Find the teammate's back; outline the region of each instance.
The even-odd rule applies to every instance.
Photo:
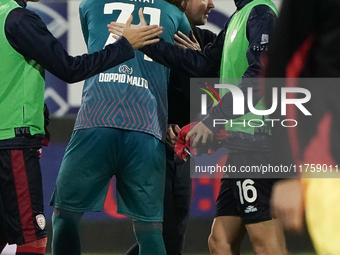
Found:
[[[161,140],[166,130],[167,112],[167,68],[145,58],[141,52],[135,52],[135,58],[109,70],[86,80],[84,87],[81,107],[76,120],[75,129],[65,152],[50,204],[55,207],[53,219],[53,255],[65,254],[65,249],[73,254],[80,254],[79,235],[77,227],[84,212],[102,210],[112,176],[116,177],[117,212],[133,219],[134,232],[141,250],[140,255],[156,254],[166,255],[162,233],[163,207],[165,176],[165,145]],[[162,25],[165,39],[170,41],[175,32],[186,23],[187,34],[190,27],[183,13],[178,9],[160,0],[145,3],[122,0],[118,2],[106,0],[84,0],[80,6],[80,15],[85,39],[90,52],[105,47],[106,42],[112,40],[106,25],[113,21],[125,23],[133,13],[135,24],[139,24],[138,13],[141,6],[149,23]],[[117,52],[126,53],[121,47]],[[70,231],[69,225],[75,229]]]
[[[143,7],[143,12],[146,22],[153,25],[159,25],[164,27],[164,32],[159,36],[168,42],[173,43],[174,39],[174,35],[178,30],[182,30],[188,33],[188,24],[186,20],[186,16],[175,6],[163,0],[146,0],[142,1],[120,0],[84,0],[80,5],[79,9],[85,41],[87,43],[89,52],[91,52],[97,49],[102,49],[104,46],[103,42],[108,40],[112,41],[114,40],[109,34],[106,25],[112,21],[115,21],[121,23],[126,23],[131,14],[133,16],[133,20],[132,24],[139,24],[138,10]]]
[[[167,115],[167,99],[166,94],[169,72],[167,68],[153,61],[140,52],[136,50],[135,58],[87,80],[85,84],[81,108],[76,123],[75,129],[98,127],[112,127],[138,131],[154,135],[159,140],[165,135]],[[80,6],[80,15],[84,37],[89,53],[101,49],[114,40],[107,30],[107,25],[112,21],[123,23],[133,14],[133,24],[139,24],[138,10],[143,7],[143,13],[148,24],[156,24],[163,27],[163,34],[159,35],[167,42],[173,43],[174,34],[179,30],[188,35],[190,26],[184,14],[177,7],[162,0],[147,0],[141,1],[121,0],[117,1],[107,0],[84,0]],[[100,98],[100,103],[96,103]]]

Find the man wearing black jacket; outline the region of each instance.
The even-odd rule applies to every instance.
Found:
[[[171,70],[168,88],[168,124],[169,122],[166,138],[166,177],[164,199],[163,228],[163,237],[167,253],[167,255],[179,255],[183,253],[185,234],[190,213],[192,181],[190,177],[190,160],[177,164],[180,160],[174,152],[174,148],[180,128],[191,122],[190,115],[190,77]],[[180,32],[175,37],[175,44],[183,48],[189,48],[199,50],[203,49],[207,44],[213,42],[217,35],[209,30],[197,27],[206,23],[209,14],[214,5],[212,0],[188,0],[187,5],[184,11],[189,21],[192,30],[189,38]],[[138,245],[134,244],[125,255],[138,255]],[[210,75],[218,78],[218,72],[214,72]]]
[[[134,50],[156,40],[146,41],[161,33],[162,28],[152,27],[132,29],[128,25],[120,39],[103,50],[90,54],[74,57],[70,56],[64,49],[60,42],[49,32],[46,26],[35,13],[25,8],[28,0],[0,0],[0,53],[2,64],[0,68],[1,85],[0,98],[0,253],[7,243],[18,245],[17,254],[25,255],[44,254],[47,241],[46,222],[43,207],[42,180],[37,149],[41,148],[44,134],[44,70],[46,69],[59,78],[68,82],[76,82],[92,76],[134,57]]]
[[[230,19],[226,22],[225,27],[219,34],[213,44],[206,46],[202,52],[180,49],[162,41],[150,47],[148,46],[140,49],[156,61],[184,74],[193,76],[204,77],[220,69],[221,79],[237,78],[239,82],[235,85],[242,90],[245,98],[247,98],[247,89],[252,87],[253,95],[253,103],[259,105],[261,97],[258,85],[251,78],[258,77],[263,67],[261,58],[268,48],[269,39],[276,21],[276,9],[270,1],[252,0],[234,0],[237,10]],[[215,219],[209,239],[210,254],[240,254],[240,244],[246,231],[249,235],[255,254],[287,254],[283,232],[277,221],[272,219],[269,206],[269,202],[273,180],[241,178],[236,179],[226,178],[222,179],[220,192],[217,201]],[[243,166],[250,166],[256,164],[270,164],[268,153],[269,149],[268,128],[260,130],[248,127],[243,130],[236,130],[230,127],[225,127],[229,132],[229,137],[226,141],[226,146],[229,150],[228,160],[226,166],[235,166],[238,170]],[[221,94],[223,102],[212,108],[205,118],[188,133],[187,141],[191,135],[195,135],[191,146],[195,147],[200,143],[205,144],[223,125],[213,125],[213,119],[224,119],[228,120],[248,117],[249,109],[245,110],[246,114],[242,116],[233,114],[233,98],[231,93]],[[260,122],[260,116],[256,116]]]
[[[167,251],[167,255],[181,255],[184,247],[184,239],[190,212],[191,200],[192,179],[190,177],[190,159],[182,164],[176,164],[180,161],[174,151],[174,143],[177,139],[177,135],[180,130],[179,127],[183,127],[193,121],[190,117],[190,86],[190,77],[172,70],[170,73],[170,78],[168,90],[168,100],[169,104],[168,115],[168,123],[169,123],[167,135],[167,156],[166,179],[166,184],[164,200],[164,209],[163,236]],[[208,44],[213,42],[217,35],[208,30],[197,27],[205,24],[210,10],[215,7],[212,0],[189,0],[185,11],[184,11],[190,23],[192,31],[191,38],[192,42],[196,42],[190,44],[189,38],[185,38],[184,34],[175,35],[175,44],[185,48],[201,50]],[[209,74],[214,77],[218,77],[218,72]]]

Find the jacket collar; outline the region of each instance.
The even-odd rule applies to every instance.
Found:
[[[15,0],[20,6],[26,8],[27,4],[26,1],[22,0]]]
[[[245,5],[254,0],[234,0],[235,6],[236,4],[237,10],[238,10],[242,9]]]

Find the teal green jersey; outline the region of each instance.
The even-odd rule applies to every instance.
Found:
[[[79,129],[95,127],[112,127],[143,132],[153,135],[159,139],[164,138],[167,122],[167,88],[169,73],[169,69],[155,62],[139,51],[135,51],[135,58],[125,62],[103,73],[97,75],[85,81],[82,103],[76,122],[75,129]],[[133,15],[133,24],[139,24],[138,10],[142,7],[144,16],[148,24],[155,24],[163,27],[163,32],[160,36],[167,42],[173,43],[175,33],[180,31],[188,35],[190,31],[190,26],[186,17],[177,7],[162,0],[142,0],[138,1],[124,0],[115,1],[105,0],[84,0],[80,6],[80,15],[84,38],[90,53],[101,49],[114,40],[108,31],[107,25],[112,21],[124,23]]]

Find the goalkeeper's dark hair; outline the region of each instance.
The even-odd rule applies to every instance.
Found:
[[[188,0],[164,0],[167,2],[176,6],[177,7],[183,12],[186,10],[188,2]]]

